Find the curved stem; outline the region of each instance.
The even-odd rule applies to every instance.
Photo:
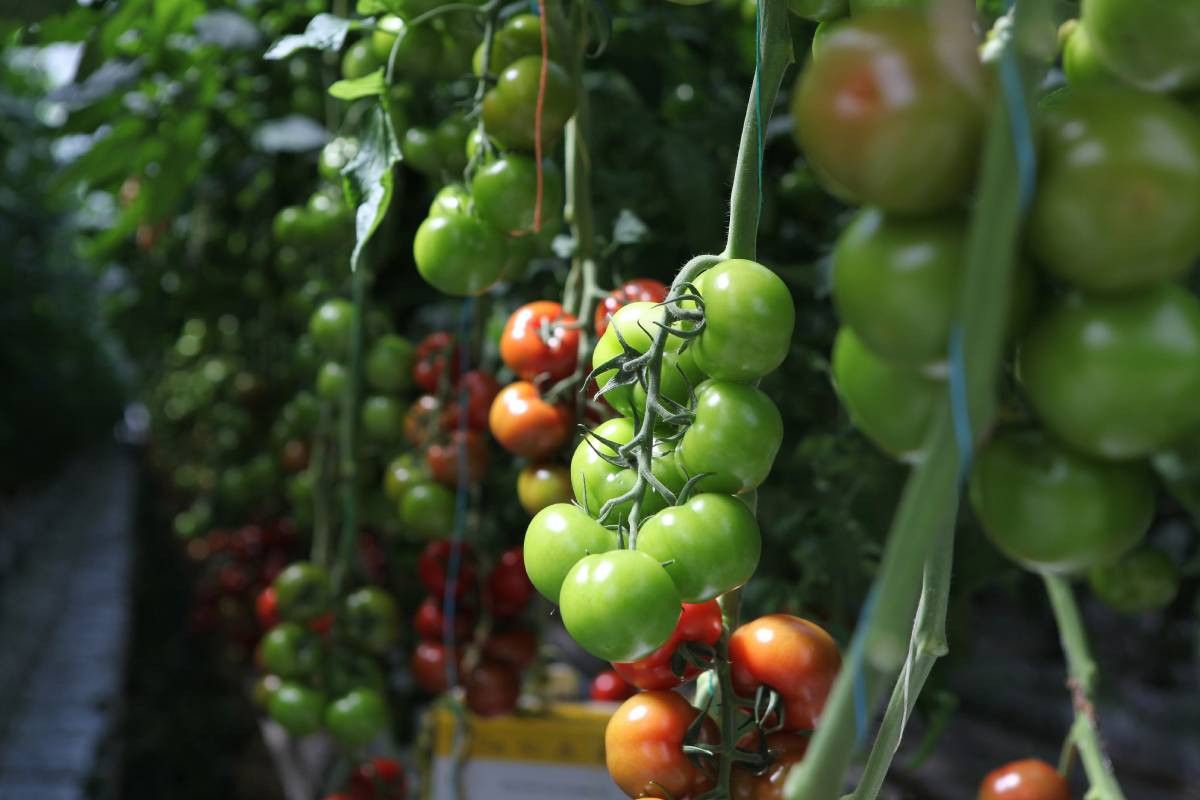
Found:
[[[1076,719],[1071,730],[1071,737],[1082,761],[1090,786],[1087,797],[1096,800],[1124,800],[1124,796],[1101,742],[1092,698],[1098,671],[1090,652],[1088,641],[1071,586],[1066,579],[1059,576],[1046,574],[1043,578],[1056,621],[1068,668],[1068,684],[1071,690]]]

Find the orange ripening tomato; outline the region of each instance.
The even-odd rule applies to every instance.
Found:
[[[568,377],[575,369],[578,361],[579,333],[576,319],[565,311],[560,303],[552,301],[536,301],[518,308],[509,318],[501,335],[500,352],[503,362],[523,380],[532,381],[539,378],[553,381]]]
[[[985,777],[980,786],[977,800],[1070,800],[1070,791],[1067,781],[1051,765],[1039,759],[1030,758],[1011,762],[994,770]]]
[[[625,701],[610,718],[605,732],[605,754],[607,767],[616,785],[631,798],[678,798],[693,797],[711,788],[714,782],[711,772],[695,764],[682,750],[687,729],[701,712],[680,695],[671,691],[650,691],[640,693]],[[715,723],[709,718],[702,723],[700,740],[709,743],[717,742],[719,736]]]
[[[812,622],[787,614],[773,614],[761,617],[739,627],[730,638],[729,649],[734,687],[739,694],[752,697],[760,685],[765,685],[778,692],[783,703],[785,729],[793,731],[811,730],[815,727],[840,666],[840,656],[836,643],[826,631]]]
[[[533,383],[518,381],[502,389],[493,401],[489,414],[489,426],[494,437],[503,447],[514,454],[534,461],[543,460],[561,449],[570,440],[573,420],[571,409],[563,404],[545,402]]]

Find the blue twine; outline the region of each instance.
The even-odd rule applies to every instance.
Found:
[[[465,439],[468,426],[468,415],[470,394],[466,382],[462,382],[458,392],[460,441],[456,444],[457,468],[454,526],[451,535],[452,544],[447,565],[447,573],[443,598],[443,642],[447,655],[445,668],[448,687],[458,685],[457,659],[455,649],[456,641],[457,585],[461,567],[461,551],[465,533],[469,496],[469,460],[465,451]],[[475,298],[467,298],[460,309],[459,330],[454,346],[458,348],[460,375],[466,374],[469,367],[469,348],[464,345],[469,338],[475,312]]]
[[[1029,210],[1035,195],[1037,165],[1032,124],[1027,111],[1027,106],[1018,63],[1013,48],[1009,46],[1004,49],[1000,64],[1000,74],[1004,98],[1007,106],[1017,165],[1020,209],[1023,215]]]
[[[861,608],[855,634],[850,647],[850,666],[853,676],[853,691],[856,745],[861,745],[865,740],[868,729],[868,700],[865,671],[863,665],[867,621],[874,611],[877,592],[877,584],[873,584]]]

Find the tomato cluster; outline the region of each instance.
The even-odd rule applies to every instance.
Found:
[[[407,777],[403,765],[394,758],[377,756],[356,766],[346,782],[345,786],[341,792],[326,796],[323,800],[404,800],[407,796]]]
[[[441,694],[459,683],[464,687],[466,707],[482,717],[503,714],[515,710],[521,691],[521,673],[537,658],[537,636],[520,618],[528,606],[534,590],[524,569],[520,548],[504,551],[482,581],[475,549],[468,543],[441,539],[429,543],[421,553],[417,566],[420,583],[428,593],[413,617],[412,628],[420,639],[410,660],[413,679],[420,688],[429,694]],[[477,628],[480,611],[490,624]],[[455,610],[451,621],[444,615],[447,608]]]
[[[988,535],[1003,552],[1032,569],[1062,573],[1094,569],[1097,580],[1113,582],[1113,572],[1102,570],[1144,538],[1154,509],[1155,488],[1144,459],[1182,439],[1200,424],[1200,407],[1189,400],[1200,391],[1200,301],[1175,281],[1200,257],[1200,118],[1164,93],[1189,87],[1194,53],[1162,50],[1129,0],[1098,0],[1084,4],[1082,18],[1070,33],[1065,63],[1069,84],[1043,99],[1038,108],[1039,174],[1024,245],[1003,308],[1018,387],[1032,415],[991,435],[978,456],[970,481],[970,500]],[[969,33],[934,28],[927,15],[903,8],[858,13],[827,31],[791,98],[797,137],[814,170],[832,193],[864,207],[842,233],[834,250],[834,300],[843,324],[831,355],[834,383],[855,425],[886,452],[905,461],[919,460],[935,416],[946,413],[948,349],[952,333],[962,321],[957,307],[967,250],[963,212],[978,162],[985,111],[996,88],[973,53],[976,43]],[[1159,57],[1175,60],[1178,71],[1166,70]],[[1115,20],[1131,20],[1118,34]],[[1171,592],[1152,588],[1144,597]]]

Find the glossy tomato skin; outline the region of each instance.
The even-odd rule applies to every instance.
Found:
[[[470,485],[476,484],[483,480],[487,473],[489,458],[486,439],[480,431],[468,429],[450,432],[447,441],[431,444],[426,452],[426,461],[430,474],[435,481],[452,488],[457,487],[463,477],[462,466],[465,460],[465,473],[466,483]]]
[[[1031,568],[1047,572],[1070,573],[1112,561],[1138,542],[1146,533],[1154,511],[1155,495],[1152,477],[1143,465],[1106,462],[1076,453],[1039,430],[998,432],[979,453],[970,482],[970,500],[990,539],[1009,557]]]
[[[406,793],[406,776],[403,766],[396,759],[385,757],[376,757],[356,767],[348,782],[349,796],[344,800],[404,800]]]
[[[419,688],[430,694],[440,694],[450,688],[446,671],[450,656],[446,648],[441,642],[431,641],[420,641],[414,649],[410,664],[414,681]],[[454,658],[460,661],[462,654],[459,649],[455,648]]]
[[[414,484],[404,495],[400,503],[400,517],[403,524],[419,535],[429,537],[449,534],[453,526],[455,510],[455,493],[440,483],[426,480]]]
[[[671,689],[699,675],[700,669],[689,664],[685,665],[682,674],[676,674],[672,667],[672,660],[678,648],[685,643],[696,643],[715,646],[723,631],[722,611],[715,600],[699,604],[683,603],[680,618],[672,635],[664,645],[649,655],[636,661],[614,663],[613,668],[623,679],[640,689],[647,690]]]
[[[612,291],[597,304],[593,320],[596,336],[601,337],[607,329],[611,317],[622,307],[633,302],[661,303],[667,298],[668,287],[657,280],[646,278],[639,278],[627,282]]]
[[[393,393],[403,392],[409,387],[415,352],[413,345],[408,340],[396,335],[390,334],[380,337],[371,347],[367,354],[364,365],[364,372],[368,385],[377,391]]]
[[[597,343],[592,355],[592,368],[596,370],[626,352],[626,347],[638,354],[646,353],[650,348],[656,331],[665,320],[665,308],[650,302],[633,302],[623,306],[612,316],[608,327]],[[618,412],[627,417],[634,416],[633,396],[634,384],[609,387],[602,397]],[[611,380],[619,373],[614,367],[595,374],[595,382],[599,388],[605,389]],[[676,337],[670,337],[665,348],[675,354],[683,342]],[[680,403],[686,403],[687,399],[686,395],[671,398]]]
[[[531,521],[526,531],[522,553],[527,574],[537,591],[552,603],[558,604],[563,583],[571,569],[587,555],[617,549],[618,541],[616,533],[603,527],[579,507],[569,503],[557,503],[540,510]]]
[[[855,427],[889,455],[907,461],[915,460],[919,453],[941,397],[946,390],[944,383],[927,377],[916,369],[890,364],[867,349],[849,327],[842,327],[835,340],[832,357],[832,376],[835,388]]]
[[[461,183],[448,184],[438,191],[430,205],[428,216],[449,215],[468,213],[471,197],[470,191]]]
[[[418,482],[428,477],[423,465],[413,453],[404,453],[391,461],[385,471],[383,485],[385,496],[391,501],[398,504],[409,489]]]
[[[533,515],[552,505],[560,503],[569,503],[573,498],[569,468],[556,464],[530,464],[522,469],[518,476],[517,487],[518,500],[526,512]]]
[[[519,58],[503,69],[494,88],[488,91],[483,102],[482,115],[488,133],[507,149],[530,152],[535,149],[535,113],[539,95],[542,60],[539,54]],[[542,139],[544,147],[553,144],[561,134],[564,125],[574,112],[576,101],[574,86],[567,72],[555,62],[547,64],[547,79],[542,114]]]
[[[480,168],[472,179],[471,192],[478,215],[498,230],[511,236],[525,235],[544,230],[553,230],[561,225],[563,206],[563,182],[561,172],[552,160],[543,160],[540,217],[535,212],[537,208],[538,173],[536,160],[520,154],[507,154]]]
[[[340,627],[352,641],[369,652],[383,654],[395,644],[399,628],[399,615],[395,601],[389,593],[377,587],[363,587],[347,595],[344,601]]]
[[[1166,447],[1200,425],[1200,404],[1193,401],[1200,393],[1200,301],[1181,287],[1166,284],[1118,297],[1070,295],[1057,302],[1040,320],[1036,321],[1019,346],[1017,373],[1026,395],[1044,425],[1065,442],[1086,453],[1109,459],[1138,458]]]
[[[608,769],[616,785],[630,797],[678,798],[695,797],[712,787],[715,778],[709,771],[695,765],[682,750],[687,730],[701,712],[692,706],[679,694],[668,691],[641,692],[625,701],[610,718],[605,733],[605,755]],[[714,721],[708,719],[701,724],[700,742],[715,743],[719,738]]]
[[[1094,567],[1088,574],[1089,584],[1094,594],[1110,607],[1122,613],[1133,614],[1157,611],[1169,605],[1177,595],[1181,584],[1181,573],[1173,558],[1165,552],[1155,547],[1145,546],[1132,551],[1113,563]]]
[[[386,700],[375,690],[361,688],[353,690],[330,703],[325,712],[325,727],[339,743],[352,748],[364,746],[374,739],[387,727],[389,720]]]
[[[755,489],[768,475],[782,441],[783,431],[782,420],[778,409],[766,394],[752,385],[725,381],[708,380],[696,388],[695,418],[682,437],[676,454],[679,465],[686,476],[711,473],[698,481],[697,487],[700,491],[720,493],[737,493]]]
[[[743,502],[729,495],[705,493],[694,495],[685,504],[668,507],[642,522],[637,539],[637,549],[650,555],[663,565],[675,584],[684,602],[702,603],[741,586],[753,575],[761,555],[761,536],[754,515]]]
[[[785,800],[784,787],[790,769],[802,761],[807,749],[809,737],[785,731],[780,731],[767,735],[766,747],[770,762],[764,771],[756,775],[743,768],[734,767],[731,786],[731,800]],[[751,748],[757,748],[757,743],[751,742]]]
[[[615,455],[615,450],[600,440],[606,439],[619,445],[631,441],[634,434],[633,422],[628,418],[620,417],[602,423],[592,430],[593,436],[586,439],[577,446],[571,461],[571,480],[575,498],[591,515],[596,516],[607,501],[623,495],[635,485],[636,475],[633,469],[616,466],[604,460],[600,454]],[[669,489],[677,493],[687,481],[677,462],[673,445],[657,441],[653,446],[652,473]],[[655,490],[648,487],[643,495],[641,509],[643,514],[655,513],[666,506],[666,500]],[[625,501],[610,510],[608,522],[627,517],[633,501]]]
[[[442,293],[454,296],[471,296],[481,294],[498,281],[504,271],[506,255],[505,243],[502,234],[477,217],[465,214],[427,218],[418,229],[414,241],[414,259],[419,273],[429,284]]]
[[[441,642],[445,634],[445,618],[442,598],[430,596],[424,599],[414,614],[412,626],[418,637],[424,640]],[[454,624],[454,636],[456,641],[462,641],[470,636],[475,623],[473,611],[460,607],[456,609]]]
[[[277,595],[273,587],[269,586],[260,591],[255,600],[255,613],[261,629],[268,630],[275,626],[279,621],[279,615]]]
[[[579,336],[578,330],[574,328],[575,318],[564,310],[561,304],[553,301],[536,301],[518,308],[509,318],[502,333],[500,345],[501,358],[522,380],[531,382],[541,378],[553,381],[561,380],[574,372],[578,358]],[[542,326],[548,327],[548,337],[542,341]]]
[[[326,698],[321,692],[291,681],[284,681],[271,695],[268,701],[268,712],[272,719],[283,727],[292,735],[303,736],[313,733],[320,729],[326,704]]]
[[[756,262],[744,259],[731,259],[719,263],[702,273],[694,284],[704,303],[705,327],[694,343],[695,365],[705,374],[715,379],[746,382],[755,380],[777,369],[786,357],[790,347],[795,318],[794,304],[786,284],[770,269]]]
[[[809,62],[798,83],[791,104],[797,138],[809,160],[832,191],[856,203],[873,205],[902,214],[925,214],[946,209],[961,199],[972,184],[980,147],[985,92],[982,72],[975,51],[975,40],[964,32],[949,31],[938,41],[925,13],[907,9],[880,9],[835,25],[822,40],[820,58]]]
[[[559,597],[562,620],[568,632],[587,651],[600,658],[611,661],[632,661],[647,656],[665,643],[673,633],[681,612],[681,601],[677,590],[662,566],[650,556],[634,550],[614,550],[587,556],[574,565],[564,581]]]
[[[291,622],[285,622],[274,627],[264,636],[259,645],[259,656],[263,669],[284,679],[306,678],[316,673],[324,660],[319,638],[304,626]]]
[[[1038,191],[1030,215],[1029,244],[1039,263],[1051,274],[1084,290],[1110,292],[1142,287],[1179,276],[1200,256],[1200,121],[1170,99],[1119,88],[1068,89],[1044,110]]]
[[[592,701],[599,702],[622,702],[637,693],[637,688],[628,683],[614,670],[605,670],[594,676],[589,685],[589,696]]]
[[[309,323],[309,334],[320,350],[332,357],[336,358],[348,355],[356,317],[353,304],[344,299],[336,298],[322,303],[314,312]]]
[[[1070,800],[1071,795],[1068,783],[1054,768],[1044,761],[1030,758],[1012,762],[996,769],[985,777],[980,785],[977,800]]]
[[[521,613],[527,606],[535,590],[526,571],[524,564],[522,548],[510,548],[502,553],[489,574],[485,586],[485,600],[493,615],[500,618],[515,616]]]
[[[280,614],[282,618],[299,622],[306,622],[328,612],[331,600],[331,589],[328,576],[324,569],[307,562],[295,562],[282,571],[275,579],[272,585],[275,591]]]
[[[404,434],[406,409],[396,398],[385,395],[371,395],[363,399],[360,415],[360,422],[364,437],[375,443],[386,444],[398,442]]]
[[[489,717],[509,713],[515,709],[520,695],[520,679],[516,671],[509,665],[501,663],[485,661],[470,672],[465,681],[467,707],[475,714],[484,717]]]
[[[500,390],[499,384],[491,374],[478,370],[472,370],[463,374],[459,379],[450,402],[442,414],[441,423],[443,430],[450,431],[458,430],[462,426],[463,408],[463,396],[466,395],[466,427],[472,430],[481,431],[487,430],[489,411],[494,400]]]
[[[535,385],[527,381],[518,381],[502,389],[495,397],[488,416],[490,430],[499,444],[515,455],[535,461],[545,459],[560,450],[571,438],[573,426],[573,412],[567,405],[560,403],[549,403],[543,400]]]
[[[794,731],[812,730],[816,724],[840,666],[841,660],[836,643],[824,629],[809,621],[787,614],[771,614],[740,626],[730,637],[729,649],[734,687],[739,694],[752,697],[760,684],[768,686],[780,693],[784,711],[784,729]]]
[[[437,393],[443,372],[449,370],[448,378],[452,386],[457,381],[459,373],[460,354],[453,337],[447,332],[439,331],[427,335],[417,346],[414,357],[413,372],[413,381],[419,388],[428,393]]]
[[[1200,87],[1200,9],[1194,3],[1157,0],[1135,3],[1118,0],[1084,0],[1081,21],[1103,63],[1126,81],[1144,89],[1161,92]]]
[[[1119,84],[1120,80],[1103,62],[1096,51],[1090,35],[1084,26],[1076,25],[1063,44],[1062,66],[1069,85],[1074,88],[1083,87],[1105,87]]]

